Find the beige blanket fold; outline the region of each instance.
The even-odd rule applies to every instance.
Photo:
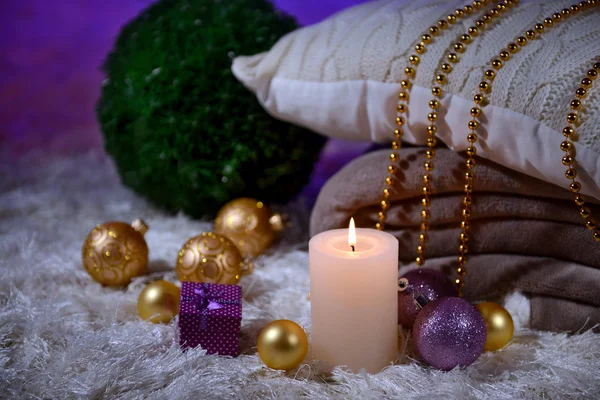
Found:
[[[472,300],[481,300],[498,296],[513,290],[520,290],[532,295],[532,326],[539,329],[574,331],[600,323],[600,246],[585,227],[573,200],[573,194],[567,190],[505,168],[478,157],[475,173],[469,249],[469,273],[464,291],[465,297]],[[311,234],[347,226],[350,217],[354,217],[358,227],[371,227],[375,225],[389,158],[389,150],[384,150],[366,154],[350,163],[327,182],[319,195],[311,217]],[[463,156],[447,149],[439,149],[436,156],[430,209],[432,213],[427,249],[428,267],[443,269],[450,273],[455,266],[460,228],[465,166]],[[415,259],[419,233],[424,149],[411,148],[399,151],[401,160],[387,217],[386,230],[399,238],[400,260],[405,263]],[[565,311],[559,321],[551,320],[553,314],[541,308],[556,306]],[[594,215],[600,215],[600,207],[595,204],[590,206]]]

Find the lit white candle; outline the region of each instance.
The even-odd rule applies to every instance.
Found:
[[[372,229],[354,229],[354,222],[352,218],[349,229],[342,229],[327,231],[314,236],[309,242],[312,327],[311,341],[313,358],[325,361],[333,365],[345,365],[357,373],[362,368],[371,373],[376,373],[396,360],[398,347],[397,336],[397,296],[398,240],[390,234]]]

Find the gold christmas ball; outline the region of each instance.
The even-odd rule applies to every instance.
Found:
[[[139,218],[131,225],[121,222],[109,222],[95,227],[90,233],[84,242],[82,248],[83,265],[92,278],[103,285],[112,286],[120,286],[127,285],[132,278],[144,274],[147,267],[149,250],[143,235],[148,230],[148,226]]]
[[[268,324],[261,332],[258,338],[258,353],[263,362],[270,368],[284,370],[290,370],[295,368],[300,365],[306,356],[308,349],[308,339],[306,334],[302,328],[294,322],[289,320],[277,320]]]
[[[231,201],[221,208],[215,220],[215,232],[231,239],[240,250],[243,257],[256,257],[266,250],[272,243],[276,236],[276,231],[283,229],[283,222],[280,214],[276,214],[272,215],[267,207],[261,202],[255,199],[247,198],[242,198]]]
[[[246,262],[233,242],[224,236],[210,232],[205,232],[188,240],[181,249],[178,254],[176,265],[176,271],[180,280],[185,281],[222,284],[237,284],[242,275],[250,272],[251,266]]]
[[[147,320],[153,323],[168,323],[173,317],[177,315],[179,311],[180,295],[180,288],[168,281],[160,280],[149,283],[141,292],[138,298],[137,306],[139,315],[143,320]]]
[[[490,302],[485,302],[474,305],[485,320],[487,331],[487,338],[484,350],[487,351],[494,351],[500,349],[510,342],[513,336],[514,326],[512,318],[509,312],[503,307],[496,303]]]

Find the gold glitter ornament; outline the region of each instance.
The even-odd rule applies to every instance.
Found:
[[[247,198],[239,198],[228,203],[220,209],[215,221],[215,232],[231,239],[239,249],[243,257],[256,257],[266,250],[276,238],[276,232],[282,230],[284,226],[283,217],[279,214],[271,214],[267,206],[255,199]]]
[[[498,304],[493,302],[483,302],[475,305],[476,309],[480,312],[486,324],[487,332],[487,337],[484,351],[494,351],[500,349],[510,342],[513,336],[514,328],[514,324],[511,315],[505,308]]]
[[[160,280],[149,283],[141,292],[138,298],[137,306],[140,317],[144,320],[154,323],[167,323],[178,314],[179,310],[180,296],[180,288],[168,281]]]
[[[92,278],[103,285],[112,286],[123,286],[128,284],[132,278],[144,274],[147,267],[149,250],[143,234],[149,229],[143,220],[137,219],[130,225],[123,222],[109,222],[95,227],[87,237],[82,246],[82,255],[83,265]]]
[[[188,240],[179,251],[176,264],[176,271],[180,280],[185,281],[221,284],[237,284],[241,275],[250,273],[253,265],[243,258],[240,252],[233,242],[225,236],[210,232],[205,232]]]
[[[276,320],[264,327],[259,336],[257,344],[259,356],[268,367],[281,370],[290,370],[295,368],[300,365],[305,358],[308,350],[308,339],[306,334],[302,328],[294,322],[289,320]]]

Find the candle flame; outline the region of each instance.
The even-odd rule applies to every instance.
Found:
[[[349,225],[348,239],[348,243],[350,247],[354,248],[356,244],[356,236],[355,223],[353,218],[351,218]]]

